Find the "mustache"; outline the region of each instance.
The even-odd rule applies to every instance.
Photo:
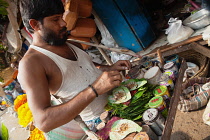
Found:
[[[67,31],[67,27],[63,27],[60,31],[60,33],[65,32]]]

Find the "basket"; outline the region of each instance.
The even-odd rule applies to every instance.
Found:
[[[189,51],[185,51],[177,54],[179,55],[179,56],[184,58],[187,62],[191,62],[196,64],[199,68],[199,71],[193,76],[189,78],[189,79],[197,77],[206,77],[208,75],[209,65],[209,60],[210,62],[209,58],[200,53],[193,50],[187,50]]]

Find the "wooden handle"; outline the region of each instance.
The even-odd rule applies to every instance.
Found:
[[[91,43],[90,42],[86,42],[78,40],[72,39],[68,39],[66,40],[71,41],[84,44],[100,48],[116,52],[125,54],[140,58],[141,58],[141,56],[130,50],[126,49],[111,48],[104,45]]]
[[[160,51],[161,53],[167,51],[171,50],[184,45],[197,41],[202,39],[202,35],[197,35],[199,36],[195,36],[180,42],[168,45],[165,45],[160,47]],[[152,53],[151,53],[145,56],[154,56],[158,53],[156,52]],[[161,47],[164,47],[164,49],[161,49]]]
[[[160,62],[161,66],[161,68],[164,64],[164,59],[163,61],[162,55],[160,49],[158,49],[157,52],[158,58]]]

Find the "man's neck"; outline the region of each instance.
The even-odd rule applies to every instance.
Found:
[[[59,48],[66,47],[66,43],[62,45],[58,46],[54,45],[51,45],[49,44],[45,41],[39,36],[38,37],[35,33],[33,36],[33,38],[32,45],[47,49],[48,50],[55,48]]]

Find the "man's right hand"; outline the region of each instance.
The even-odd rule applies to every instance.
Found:
[[[92,85],[96,90],[97,91],[99,95],[103,94],[120,85],[122,81],[122,77],[120,73],[121,72],[115,71],[106,71],[101,74],[101,75]]]

